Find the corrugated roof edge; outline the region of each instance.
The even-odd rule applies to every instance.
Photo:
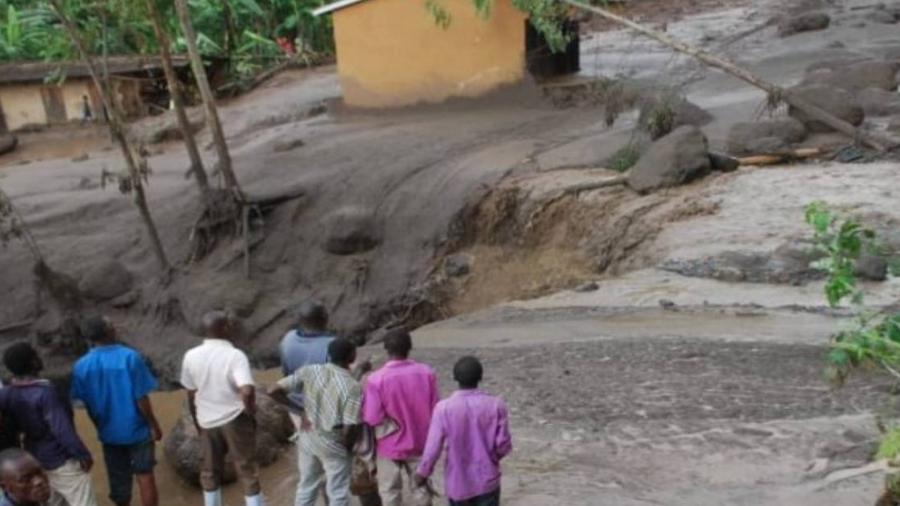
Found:
[[[318,16],[329,13],[351,6],[355,4],[360,3],[367,0],[339,0],[339,1],[328,4],[311,11],[314,16]]]

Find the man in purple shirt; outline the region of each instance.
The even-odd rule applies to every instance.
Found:
[[[446,446],[447,452],[444,485],[450,506],[500,506],[500,462],[512,449],[506,405],[502,400],[477,389],[483,375],[482,364],[474,357],[467,356],[460,359],[454,366],[453,375],[460,389],[448,398],[438,403],[434,411],[425,449],[415,480],[418,486],[424,486],[434,470],[437,461]]]
[[[413,475],[423,453],[433,410],[439,399],[439,391],[436,376],[431,367],[409,359],[412,343],[410,334],[405,329],[399,328],[391,331],[385,336],[384,347],[389,357],[389,361],[366,380],[363,401],[363,421],[368,425],[376,428],[376,435],[385,431],[378,428],[389,426],[388,433],[377,439],[376,448],[379,491],[384,506],[401,506],[404,475],[410,487],[415,506],[431,506],[431,498],[426,488],[413,486]]]
[[[64,398],[50,382],[39,377],[44,365],[36,350],[29,343],[22,342],[11,345],[4,353],[3,360],[6,367],[14,376],[8,386],[0,390],[0,410],[4,424],[8,424],[15,433],[24,436],[24,447],[35,457],[46,472],[52,487],[63,496],[73,506],[97,506],[89,472],[93,464],[91,455],[77,434],[73,422],[73,414],[68,399]]]

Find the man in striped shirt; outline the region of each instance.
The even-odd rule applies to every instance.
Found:
[[[348,506],[350,495],[349,489],[352,466],[352,449],[360,433],[362,392],[359,382],[351,375],[350,366],[356,361],[356,345],[347,339],[339,338],[331,342],[328,347],[329,363],[302,367],[273,386],[269,392],[273,399],[285,405],[289,405],[288,393],[302,392],[304,397],[304,411],[312,429],[301,432],[298,443],[302,449],[299,453],[300,480],[297,491],[295,506],[314,506],[316,502],[316,493],[324,473],[329,506]]]

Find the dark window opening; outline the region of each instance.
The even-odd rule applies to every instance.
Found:
[[[544,36],[534,28],[530,22],[526,20],[526,65],[529,72],[536,78],[548,78],[578,72],[580,68],[580,51],[579,22],[572,20],[568,20],[563,23],[563,33],[568,37],[569,41],[564,51],[554,53],[550,48]]]

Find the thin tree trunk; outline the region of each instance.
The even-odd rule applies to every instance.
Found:
[[[146,0],[147,5],[158,43],[160,47],[160,54],[166,79],[178,122],[190,161],[190,169],[194,176],[195,181],[204,198],[208,196],[210,189],[207,175],[205,171],[200,153],[186,112],[181,85],[175,73],[171,55],[169,38],[163,27],[159,11],[155,0]]]
[[[90,73],[92,79],[99,92],[103,105],[108,113],[108,126],[112,136],[119,146],[128,169],[134,195],[134,200],[151,240],[151,246],[163,272],[168,275],[170,266],[156,226],[149,209],[143,186],[143,174],[138,165],[135,154],[126,135],[124,124],[118,103],[115,101],[108,83],[102,80],[91,57],[86,50],[77,29],[65,13],[61,4],[61,0],[49,0],[64,26]]]
[[[596,14],[638,32],[678,51],[693,57],[710,66],[720,69],[766,92],[772,97],[783,100],[790,105],[805,112],[814,119],[822,122],[840,132],[858,139],[879,151],[886,151],[898,145],[895,140],[871,133],[864,132],[851,124],[838,118],[817,106],[778,86],[763,80],[752,73],[718,56],[676,40],[664,33],[654,30],[604,9],[575,0],[558,0],[575,7]]]
[[[215,102],[196,42],[196,35],[191,20],[186,0],[174,0],[175,5],[186,42],[193,71],[205,106],[207,122],[210,128],[217,151],[219,160],[218,168],[222,174],[227,188],[240,196],[240,188],[232,167],[232,163],[228,148],[218,115]]]

